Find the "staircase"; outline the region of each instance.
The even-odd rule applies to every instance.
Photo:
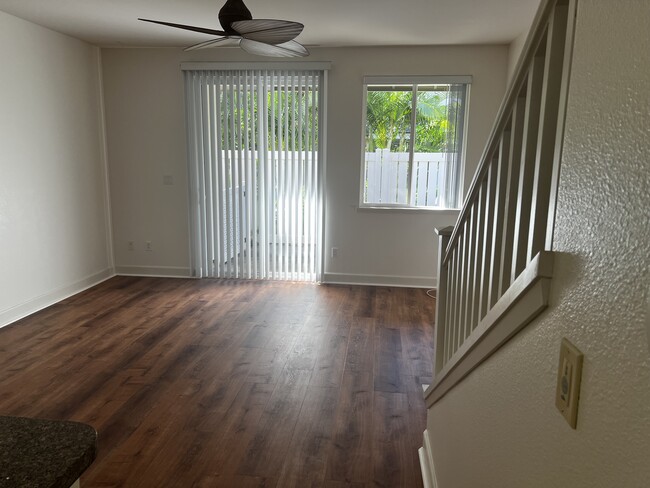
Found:
[[[559,176],[576,7],[576,0],[546,0],[541,5],[521,56],[511,84],[503,102],[455,226],[437,230],[439,245],[434,380],[425,392],[427,407],[431,407],[475,368],[530,322],[547,307],[553,269],[553,235],[556,197]],[[425,486],[436,486],[426,432],[420,455]]]

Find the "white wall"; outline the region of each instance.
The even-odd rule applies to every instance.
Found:
[[[508,82],[512,79],[518,62],[524,46],[526,41],[528,32],[525,31],[512,41],[508,49],[508,59],[507,72]]]
[[[650,66],[648,62],[650,3],[638,0],[616,1],[616,8],[599,0],[579,1],[554,244],[557,254],[550,308],[429,410],[428,426],[440,488],[576,488],[647,487],[650,479],[650,359],[646,333],[650,271],[650,133]],[[561,337],[568,337],[585,355],[577,430],[571,430],[554,405],[555,386]]]
[[[110,275],[110,251],[107,247],[107,212],[104,169],[102,161],[99,68],[99,50],[86,44],[0,12],[0,186],[0,326],[63,298]]]
[[[434,284],[436,248],[433,227],[454,224],[457,212],[432,213],[357,209],[361,158],[362,79],[364,75],[427,74],[471,74],[474,78],[471,93],[468,138],[468,168],[464,179],[468,186],[505,90],[508,47],[504,46],[462,47],[362,48],[313,49],[309,61],[329,61],[333,63],[329,78],[328,113],[326,251],[335,246],[339,247],[339,258],[333,259],[326,253],[326,279],[330,281],[356,281],[401,284],[429,285]],[[226,61],[243,60],[266,61],[270,59],[249,56],[237,49],[202,51],[187,53],[174,49],[104,49],[103,54],[109,161],[113,211],[115,256],[118,272],[182,275],[189,273],[186,159],[182,76],[178,66],[183,61]],[[174,176],[174,186],[163,186],[164,174]],[[152,241],[153,252],[144,251],[144,242]],[[127,241],[135,241],[135,251],[128,251]]]

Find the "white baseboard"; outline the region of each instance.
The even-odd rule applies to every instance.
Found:
[[[397,276],[385,275],[363,274],[325,273],[324,273],[323,283],[332,284],[339,284],[362,285],[419,288],[437,288],[437,278],[418,276]]]
[[[0,312],[0,328],[10,324],[69,297],[94,286],[116,275],[112,269],[108,268],[69,285],[64,286],[29,300],[28,301]]]
[[[135,276],[158,277],[185,278],[191,278],[190,267],[153,266],[116,266],[115,274],[122,276]]]
[[[435,472],[428,430],[425,430],[423,436],[423,446],[418,451],[422,476],[424,488],[438,488]]]

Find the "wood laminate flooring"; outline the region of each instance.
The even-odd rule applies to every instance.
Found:
[[[323,487],[422,487],[417,450],[421,445],[426,413],[420,384],[431,382],[434,300],[418,289],[243,281],[116,277],[0,330],[0,414],[81,421],[93,425],[99,433],[99,456],[82,478],[82,487]]]

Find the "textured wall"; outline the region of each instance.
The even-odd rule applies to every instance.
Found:
[[[85,43],[0,12],[0,325],[7,323],[93,283],[110,273],[110,252],[107,248],[107,206],[105,200],[105,180],[100,130],[99,50]]]
[[[650,256],[650,51],[650,3],[644,0],[623,0],[613,4],[599,0],[579,0],[577,27],[557,213],[554,250],[558,252],[550,306],[545,313],[475,371],[430,410],[428,422],[440,488],[586,488],[613,487],[642,488],[650,485],[650,356],[646,337]],[[585,355],[577,431],[571,430],[554,406],[556,371],[561,337],[568,337]]]

